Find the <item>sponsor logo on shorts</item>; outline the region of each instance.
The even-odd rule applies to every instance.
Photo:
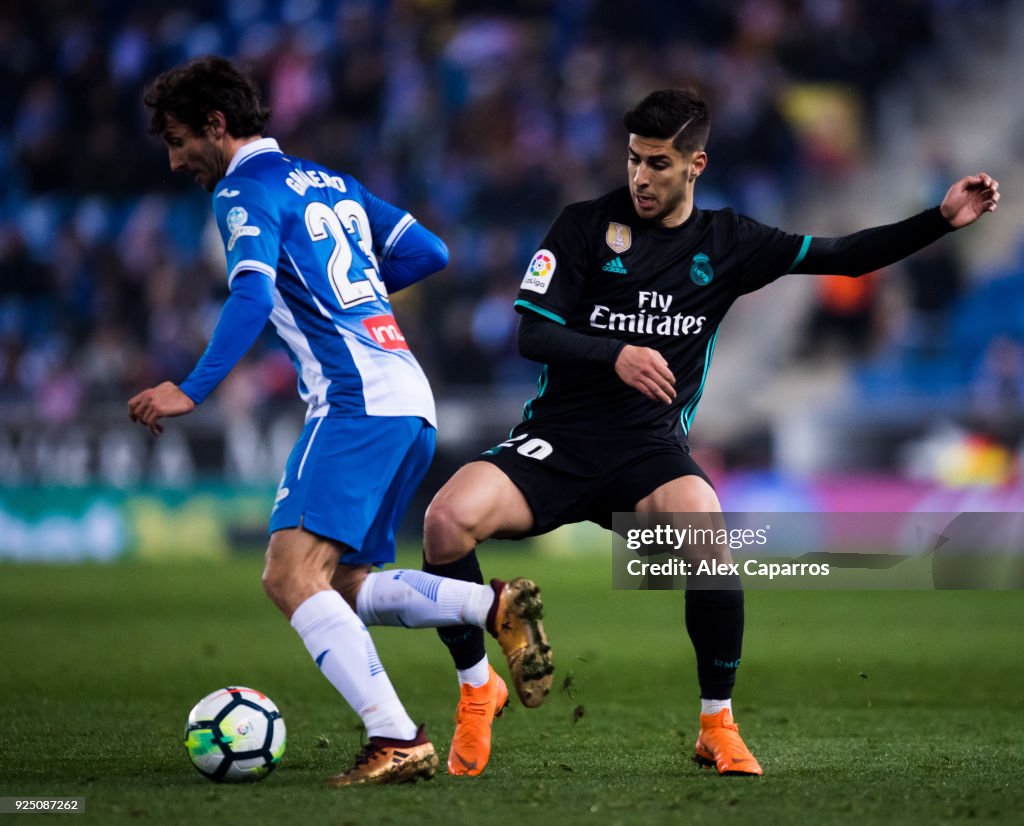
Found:
[[[407,342],[398,325],[396,320],[392,314],[387,314],[367,318],[362,320],[362,324],[374,341],[383,348],[389,350],[410,350]]]
[[[542,249],[537,251],[530,263],[521,285],[521,289],[528,290],[543,294],[547,292],[557,265],[556,259],[553,253],[546,249]]]

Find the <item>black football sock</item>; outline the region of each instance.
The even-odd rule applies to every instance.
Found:
[[[466,625],[439,627],[437,631],[439,637],[448,648],[458,670],[465,670],[477,664],[485,656],[484,631],[478,627]],[[424,559],[422,570],[428,573],[457,580],[483,584],[482,572],[474,549],[470,553],[451,563],[435,565]]]
[[[720,577],[721,583],[736,587],[706,589],[702,587],[688,587],[685,596],[685,623],[696,653],[698,679],[702,699],[731,699],[737,669],[740,664],[744,619],[744,596],[738,576]]]

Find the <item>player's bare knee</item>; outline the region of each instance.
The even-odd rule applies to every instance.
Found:
[[[269,553],[262,577],[262,582],[265,593],[284,614],[289,617],[305,598],[320,590],[330,587],[325,583],[317,588],[315,572],[283,555]]]
[[[721,506],[715,491],[705,480],[698,476],[685,476],[667,482],[638,502],[636,508],[638,512],[654,513],[705,514],[710,527],[717,527],[713,523],[721,512]]]
[[[427,561],[433,564],[443,564],[454,561],[469,552],[476,544],[473,529],[472,521],[461,507],[450,498],[439,495],[431,502],[426,511],[424,519],[424,551]]]
[[[268,560],[262,575],[262,584],[265,592],[274,604],[287,615],[291,613],[288,609],[290,601],[288,597],[291,589],[291,578],[287,569],[273,561],[268,554]]]
[[[442,490],[432,500],[425,511],[424,520],[424,530],[437,533],[445,531],[450,523],[454,521],[456,509]]]

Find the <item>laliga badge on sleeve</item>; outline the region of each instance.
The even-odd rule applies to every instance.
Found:
[[[521,289],[528,290],[543,294],[547,292],[557,264],[554,254],[548,250],[542,249],[536,252],[529,265],[521,285]]]

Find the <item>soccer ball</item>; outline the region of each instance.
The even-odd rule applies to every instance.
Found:
[[[277,706],[265,695],[253,689],[244,687],[226,687],[207,695],[194,706],[189,714],[185,734],[185,746],[192,763],[201,774],[214,782],[252,782],[264,779],[275,767],[285,751],[286,728]]]

